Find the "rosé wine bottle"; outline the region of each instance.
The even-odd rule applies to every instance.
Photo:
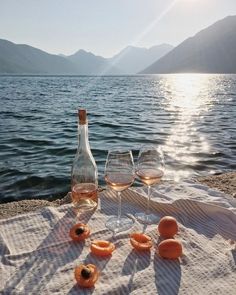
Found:
[[[72,202],[76,212],[81,213],[85,211],[89,211],[94,209],[97,207],[98,199],[98,176],[97,167],[93,156],[91,152],[88,137],[88,126],[86,110],[81,108],[78,112],[79,121],[78,126],[78,146],[76,154],[73,163],[71,173],[71,190]]]

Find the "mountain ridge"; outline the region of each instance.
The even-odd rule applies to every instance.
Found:
[[[125,72],[129,74],[137,73],[141,70],[145,68],[145,65],[151,65],[152,63],[160,58],[169,52],[173,47],[172,45],[163,43],[165,44],[156,45],[149,48],[141,47],[137,47],[130,45],[121,50],[119,53],[115,55],[111,58],[110,59],[114,65],[116,65],[120,68]]]
[[[24,44],[16,44],[8,40],[0,39],[0,73],[6,73],[25,74],[29,73],[36,74],[42,73],[43,74],[58,74],[76,73],[76,69],[73,64],[66,59],[62,57],[56,55],[50,54],[40,49]]]
[[[139,73],[144,74],[171,73],[182,73],[186,72],[193,73],[236,73],[236,16],[227,16],[226,18],[219,20],[213,24],[202,30],[193,36],[188,38],[181,43],[164,56],[144,70]]]
[[[51,54],[39,49],[26,44],[16,44],[8,40],[0,39],[0,74],[45,74],[62,75],[66,74],[73,75],[115,75],[134,74],[138,73],[142,74],[183,73],[236,73],[236,16],[232,15],[226,17],[203,29],[193,36],[188,38],[175,47],[169,44],[162,44],[153,46],[149,48],[141,47],[137,47],[130,45],[123,49],[111,58],[106,58],[81,49],[68,56]]]
[[[71,55],[66,57],[66,58],[78,67],[80,75],[81,74],[86,74],[84,75],[95,74],[121,74],[121,70],[115,67],[111,64],[110,64],[109,60],[101,56],[96,55],[83,49],[79,49],[78,51]]]
[[[145,58],[139,56],[139,57],[129,63],[126,57],[125,66],[124,68],[120,63],[120,59],[108,58],[103,57],[84,50],[85,49],[80,49],[73,54],[68,56],[61,54],[57,55],[51,54],[39,49],[26,44],[16,44],[8,40],[0,39],[0,74],[53,74],[58,75],[62,74],[83,75],[112,75],[135,74],[137,72],[134,68],[130,69],[130,64],[136,64]],[[149,49],[130,46],[131,54],[133,57],[135,55],[134,51],[144,51],[153,50],[156,48],[162,49],[163,45],[156,45]],[[155,60],[159,58],[159,54],[154,52],[153,57],[149,57],[149,59]],[[148,65],[144,60],[142,64]],[[120,54],[119,52],[116,56]]]

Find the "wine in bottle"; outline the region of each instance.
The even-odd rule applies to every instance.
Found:
[[[81,108],[78,112],[79,121],[78,126],[78,148],[73,162],[71,174],[71,189],[72,201],[73,205],[77,212],[81,212],[93,210],[97,207],[98,199],[98,176],[97,167],[93,156],[90,147],[88,137],[88,126],[86,110]]]

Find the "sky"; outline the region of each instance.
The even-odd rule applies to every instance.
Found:
[[[143,47],[148,47],[164,43],[168,43],[176,46],[187,38],[194,35],[200,30],[229,15],[236,15],[236,0],[0,0],[0,39],[6,39],[15,43],[26,44],[42,49],[50,53],[71,55],[80,49],[83,49],[105,57],[110,57],[117,53],[128,45]]]

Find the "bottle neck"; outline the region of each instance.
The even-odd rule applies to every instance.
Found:
[[[83,124],[78,126],[78,149],[79,151],[83,150],[87,150],[90,151],[90,147],[88,139],[88,124]]]

